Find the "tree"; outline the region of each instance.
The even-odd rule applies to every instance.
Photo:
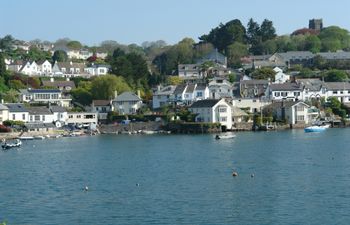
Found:
[[[7,72],[6,70],[5,57],[4,59],[3,53],[0,52],[0,77],[2,77],[6,76]]]
[[[8,90],[3,96],[3,100],[8,103],[14,103],[18,102],[18,98],[19,94],[16,90],[12,89]]]
[[[324,75],[324,80],[327,82],[342,82],[348,79],[348,76],[346,72],[339,70],[331,70],[327,72]]]
[[[14,46],[15,40],[11,35],[7,35],[1,39],[0,40],[0,50],[1,50],[7,54],[8,54],[14,50]]]
[[[305,46],[304,50],[311,51],[313,53],[315,53],[320,52],[321,48],[321,40],[315,35],[310,35],[306,37],[305,42]]]
[[[73,97],[73,101],[77,102],[83,105],[90,105],[92,101],[92,96],[90,92],[86,89],[79,87],[71,91],[72,97]]]
[[[131,90],[131,89],[123,79],[119,78],[118,78],[114,75],[105,75],[107,76],[103,76],[95,78],[92,82],[91,92],[93,100],[94,99],[110,99],[114,97],[115,90],[116,91],[118,91],[118,94],[127,90]]]
[[[23,81],[17,80],[10,80],[8,85],[9,87],[10,88],[16,90],[24,89],[26,86],[21,82]]]
[[[268,40],[273,39],[277,36],[275,28],[273,26],[273,22],[267,19],[265,19],[262,23],[260,28],[260,32],[261,38],[263,42]]]
[[[266,79],[264,80],[268,79],[272,81],[274,81],[276,72],[271,68],[269,68],[265,67],[265,68],[258,69],[254,71],[251,75],[253,79]]]
[[[52,61],[55,62],[64,62],[68,61],[68,56],[66,52],[62,50],[56,50],[53,55],[52,57]]]
[[[51,58],[51,54],[48,52],[42,50],[35,46],[31,46],[29,50],[27,55],[25,57],[26,60],[35,61],[39,61],[49,59]]]
[[[337,115],[343,118],[347,117],[346,116],[346,112],[345,108],[339,100],[335,97],[329,97],[327,100],[327,106],[332,109],[332,112]]]
[[[219,51],[224,51],[227,47],[235,42],[239,42],[244,43],[246,42],[246,31],[240,20],[236,19],[230,21],[224,25],[222,24],[215,28],[210,31],[209,34],[201,36],[199,39],[204,42],[209,42],[213,44]]]
[[[178,85],[183,83],[183,79],[179,78],[181,77],[175,76],[169,76],[167,79],[167,83],[170,85]]]
[[[325,28],[320,32],[319,37],[322,43],[322,51],[334,51],[342,49],[346,50],[350,48],[350,38],[349,31],[346,30],[336,26],[332,26]]]
[[[247,26],[247,37],[248,43],[254,45],[261,42],[260,27],[258,23],[256,22],[251,18],[250,19]]]
[[[236,67],[240,67],[241,65],[241,58],[244,56],[248,55],[248,46],[244,44],[237,42],[235,42],[227,47],[227,51],[228,63],[230,66]]]
[[[79,50],[83,47],[81,43],[78,41],[70,41],[67,43],[67,47],[70,49],[75,50]]]

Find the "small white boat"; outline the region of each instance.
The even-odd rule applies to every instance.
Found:
[[[325,125],[317,125],[311,126],[304,128],[304,131],[308,133],[309,132],[320,132],[324,131],[331,126],[328,124]]]
[[[23,140],[32,140],[35,138],[32,136],[20,136],[22,137],[18,137],[18,139]]]
[[[155,134],[158,132],[156,131],[146,130],[142,130],[142,134]]]
[[[4,150],[16,147],[20,147],[22,144],[21,140],[17,139],[12,143],[8,143],[6,142],[2,144],[2,147]]]
[[[225,135],[216,135],[215,138],[216,140],[223,139],[231,139],[236,137],[236,135],[232,134],[227,134]]]
[[[42,140],[46,138],[43,136],[34,136],[34,139],[37,139]]]

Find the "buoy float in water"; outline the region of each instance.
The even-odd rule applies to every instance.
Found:
[[[237,172],[233,172],[232,175],[234,177],[238,176],[238,173]]]

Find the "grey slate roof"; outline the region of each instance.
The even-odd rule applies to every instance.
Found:
[[[71,87],[73,89],[76,87],[74,82],[72,81],[52,81],[54,82],[48,81],[43,81],[43,86],[54,87],[58,87],[56,88],[63,87]]]
[[[338,52],[321,52],[316,55],[319,55],[325,59],[330,60],[350,60],[350,52],[345,52],[342,51]]]
[[[25,104],[15,103],[6,103],[8,104],[4,104],[7,108],[8,106],[9,112],[28,112],[28,111],[24,105]]]
[[[50,107],[50,108],[53,113],[58,112],[67,112],[67,111],[64,107],[53,105],[51,106]]]
[[[346,82],[326,82],[325,84],[327,88],[327,89],[332,90],[350,90],[350,83]]]
[[[174,93],[175,95],[180,94],[182,94],[186,87],[186,85],[185,85],[181,84],[183,85],[178,85],[175,90]]]
[[[218,99],[207,99],[205,100],[201,100],[193,103],[190,107],[191,108],[210,108],[217,104],[220,100]]]
[[[193,93],[195,89],[195,85],[193,84],[188,84],[187,86],[186,93]]]
[[[127,101],[141,101],[141,97],[140,99],[135,93],[131,92],[123,92],[122,94],[116,97],[113,101],[119,102],[124,101],[122,102]]]
[[[0,110],[8,110],[8,107],[2,104],[0,104]]]
[[[273,91],[287,91],[298,90],[302,90],[302,86],[301,84],[293,83],[280,83],[282,84],[277,83],[275,84],[271,84],[270,86],[270,90]]]
[[[314,55],[312,52],[308,51],[287,51],[289,52],[281,53],[275,53],[279,55],[286,61],[294,60],[299,59],[299,60],[304,59],[311,59],[315,56]]]
[[[205,90],[207,86],[205,85],[207,84],[197,84],[196,89],[197,90]]]
[[[20,89],[20,93],[22,94],[37,93],[60,93],[61,91],[57,89]]]
[[[93,100],[93,104],[95,107],[98,106],[109,106],[110,105],[110,101],[108,100]]]
[[[49,108],[45,107],[28,107],[27,109],[29,113],[29,114],[34,115],[49,115],[53,114]]]
[[[324,84],[325,86],[325,83],[319,79],[299,79],[296,81],[304,86],[304,88],[305,88],[309,90],[310,91],[319,91]]]
[[[267,80],[263,80],[254,79],[250,80],[244,80],[240,81],[242,85],[243,84],[244,86],[244,84],[249,85],[266,85],[270,82]]]
[[[168,85],[170,86],[167,86],[163,88],[158,91],[155,92],[154,95],[169,95],[173,94],[176,88],[176,86],[172,85]]]

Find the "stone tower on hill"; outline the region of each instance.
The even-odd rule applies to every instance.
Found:
[[[323,28],[323,24],[322,19],[312,19],[310,20],[309,21],[309,29],[312,29],[317,31],[321,31]]]

